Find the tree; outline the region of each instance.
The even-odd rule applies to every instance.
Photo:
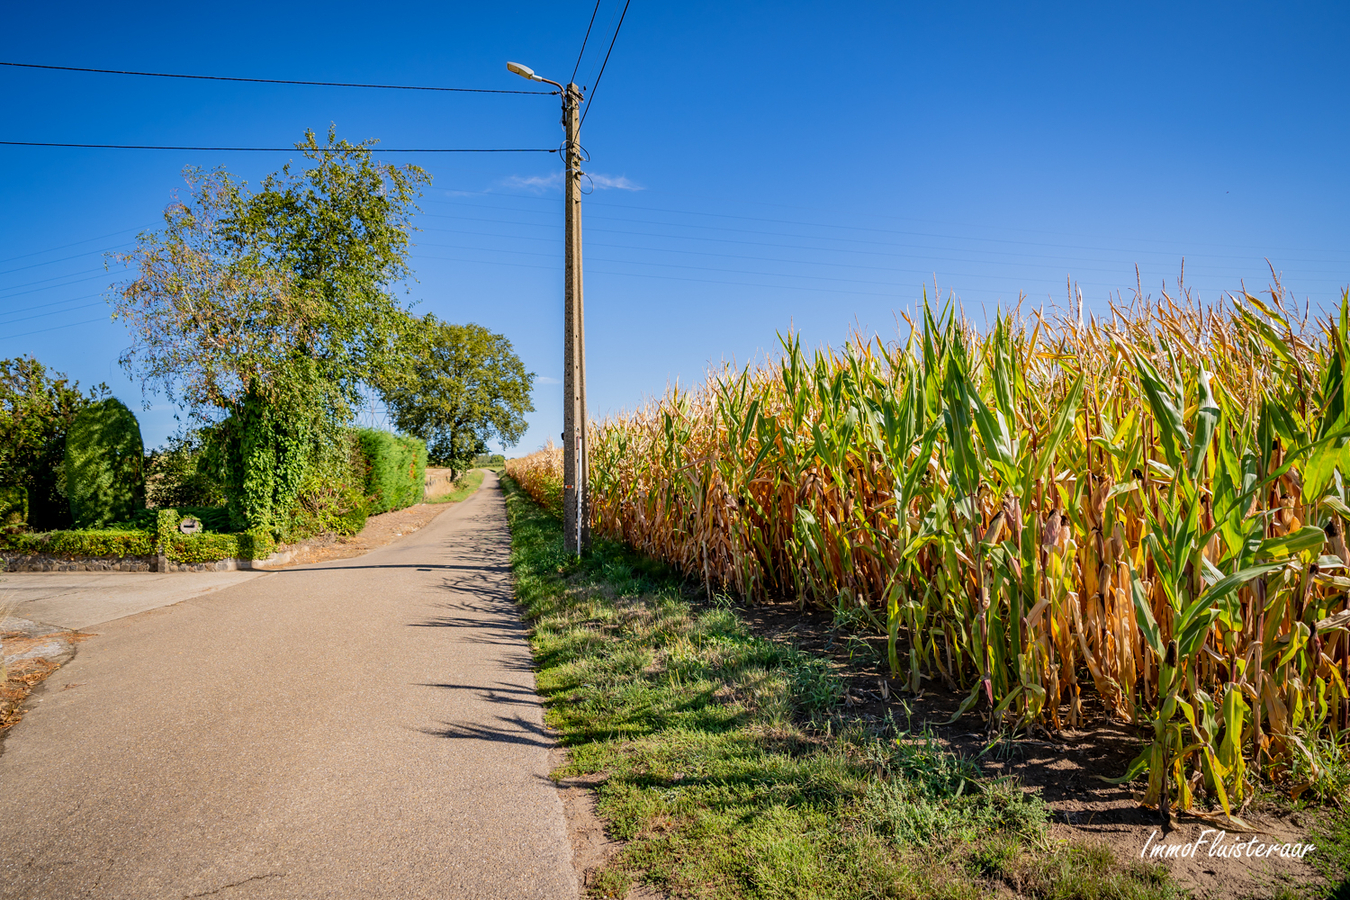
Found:
[[[220,481],[230,488],[231,502],[249,527],[269,527],[295,500],[309,469],[348,418],[360,385],[373,379],[410,320],[392,288],[408,275],[409,230],[416,199],[429,178],[418,166],[395,166],[374,161],[371,141],[357,145],[338,140],[331,128],[322,146],[310,131],[296,147],[310,164],[293,172],[291,164],[266,178],[254,192],[223,170],[184,169],[190,197],[166,208],[164,230],[140,234],[135,250],[112,258],[132,268],[135,277],[118,286],[112,300],[116,315],[130,325],[133,345],[121,357],[127,371],[184,408],[197,425],[217,425],[213,432],[222,443]]]
[[[78,528],[96,528],[130,520],[136,511],[145,508],[144,450],[139,425],[133,413],[116,398],[108,398],[90,404],[76,414],[67,434],[65,453],[65,470],[71,514]]]
[[[488,441],[494,438],[509,447],[518,442],[526,427],[525,414],[534,410],[531,397],[534,374],[526,372],[508,339],[476,324],[458,325],[442,322],[429,313],[404,334],[393,364],[387,368],[378,384],[392,420],[398,429],[426,440],[431,461],[457,469],[466,469],[475,457],[486,451]]]
[[[28,491],[29,524],[36,529],[49,530],[68,526],[71,522],[69,505],[65,495],[64,458],[66,435],[75,416],[93,401],[108,395],[107,385],[99,385],[82,394],[77,382],[69,381],[65,375],[49,370],[32,356],[0,360],[0,484],[24,487]]]
[[[164,231],[141,233],[136,249],[112,258],[132,268],[137,277],[120,285],[113,298],[115,316],[128,321],[134,342],[121,358],[126,369],[197,417],[216,422],[220,411],[236,412],[250,390],[269,402],[290,402],[297,387],[336,389],[326,400],[350,401],[397,338],[408,317],[390,289],[408,274],[409,229],[416,199],[429,177],[417,166],[400,167],[372,160],[372,142],[354,145],[330,133],[321,147],[311,131],[296,147],[313,165],[294,173],[290,164],[266,178],[254,194],[220,167],[209,172],[190,166],[183,171],[192,196],[166,208]]]

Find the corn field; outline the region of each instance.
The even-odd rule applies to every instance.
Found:
[[[1350,295],[1325,319],[1310,318],[1278,285],[1259,298],[1245,292],[1205,306],[1183,293],[1114,307],[1108,320],[1006,315],[980,333],[952,305],[925,308],[903,343],[852,341],[841,349],[808,353],[790,336],[774,362],[717,373],[697,391],[676,390],[634,412],[591,426],[592,528],[680,567],[713,589],[868,613],[887,633],[891,672],[914,692],[931,679],[963,693],[962,712],[979,711],[993,729],[1032,725],[1054,730],[1079,726],[1092,709],[1145,727],[1152,740],[1123,776],[1149,775],[1144,803],[1163,810],[1192,808],[1199,792],[1236,817],[1260,773],[1299,792],[1316,782],[1349,722],[1350,555],[1345,542],[1350,445]],[[540,500],[560,484],[560,449],[509,462],[508,473]]]

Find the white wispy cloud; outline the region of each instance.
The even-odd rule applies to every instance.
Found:
[[[613,177],[597,174],[590,175],[597,189],[616,189],[628,191],[641,191],[646,189],[642,186],[637,184],[625,176]]]
[[[541,193],[553,189],[561,187],[563,182],[563,173],[559,171],[545,176],[510,176],[502,181],[503,186],[511,188],[530,190]]]
[[[563,182],[563,173],[559,171],[545,176],[510,176],[502,181],[504,187],[541,193],[550,192],[561,189]],[[611,176],[594,173],[585,173],[596,190],[615,189],[629,191],[641,191],[646,189],[625,176]]]

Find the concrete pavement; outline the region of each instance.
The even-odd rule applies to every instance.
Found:
[[[169,606],[106,623],[40,691],[40,702],[9,735],[0,758],[0,898],[574,898],[578,891],[561,803],[548,777],[551,740],[543,728],[528,649],[512,596],[504,504],[494,475],[478,493],[412,536],[362,557],[266,574]]]
[[[0,573],[0,608],[9,607],[10,613],[16,617],[70,629],[82,629],[127,616],[168,605],[257,577],[261,572],[245,570],[201,573],[138,573],[126,572]]]

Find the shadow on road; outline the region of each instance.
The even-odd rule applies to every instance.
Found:
[[[439,728],[423,728],[418,730],[427,735],[446,739],[473,740],[551,748],[557,744],[552,734],[545,728],[517,716],[509,718],[497,717],[498,722],[503,723],[500,728],[486,725],[445,723]]]

